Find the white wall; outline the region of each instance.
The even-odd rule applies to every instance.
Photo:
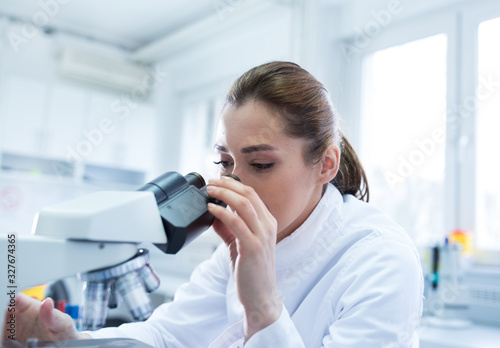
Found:
[[[284,9],[278,8],[255,17],[245,18],[233,25],[227,25],[228,18],[217,18],[213,23],[222,29],[215,31],[213,27],[205,28],[215,33],[209,37],[204,37],[204,28],[197,32],[204,39],[200,40],[191,36],[187,38],[192,44],[179,50],[172,49],[172,54],[163,58],[159,64],[160,69],[168,72],[169,87],[161,90],[160,114],[165,116],[160,121],[160,126],[169,135],[160,138],[161,148],[176,150],[169,155],[168,163],[163,161],[164,168],[183,169],[191,171],[199,168],[198,162],[203,161],[205,139],[201,138],[207,131],[199,128],[202,122],[188,120],[188,108],[205,102],[222,99],[235,78],[251,67],[272,60],[290,60],[290,46],[289,34],[290,26],[290,13]],[[238,15],[237,13],[228,13],[227,16]]]
[[[150,172],[156,172],[156,111],[154,95],[147,99],[130,98],[128,93],[73,81],[61,76],[59,72],[60,55],[63,50],[69,48],[94,54],[121,62],[128,58],[129,53],[119,48],[56,32],[50,35],[40,31],[31,36],[23,36],[20,23],[3,21],[0,62],[0,150],[15,153],[47,157],[75,162],[95,163],[110,166],[135,169]],[[103,119],[109,120],[109,125],[102,130],[101,123]]]
[[[195,130],[185,129],[191,124],[201,124],[187,119],[173,121],[174,115],[182,115],[187,106],[212,100],[219,101],[223,99],[232,82],[240,75],[251,67],[274,60],[284,60],[297,62],[310,71],[320,80],[336,89],[337,85],[330,78],[335,62],[332,47],[339,22],[337,7],[329,4],[319,7],[320,1],[313,0],[299,6],[281,3],[263,6],[260,12],[253,7],[250,15],[244,4],[236,5],[233,10],[220,17],[215,16],[204,24],[198,24],[165,40],[165,51],[169,53],[160,59],[159,67],[168,72],[169,88],[162,97],[170,101],[161,104],[160,114],[165,115],[164,126],[168,122],[183,128],[185,136],[181,146],[179,158],[172,157],[170,164],[173,168],[186,168],[185,163],[197,163],[204,160],[205,153],[198,151],[204,142],[198,138]],[[160,139],[162,148],[178,148],[179,133]],[[142,59],[157,58],[161,51],[159,47],[152,47],[135,54]]]
[[[129,53],[118,48],[59,33],[50,35],[39,31],[27,38],[20,36],[20,41],[8,41],[23,31],[19,23],[1,19],[0,24],[0,113],[0,154],[5,153],[29,156],[36,159],[47,159],[49,163],[85,163],[146,172],[148,178],[158,175],[157,162],[157,118],[155,92],[146,100],[127,100],[127,93],[107,89],[66,79],[60,76],[58,69],[60,52],[64,48],[73,48],[119,61],[125,60]],[[82,184],[80,175],[71,178],[61,177],[63,168],[54,166],[51,171],[45,174],[34,164],[28,172],[0,170],[0,232],[29,233],[36,213],[43,207],[99,189],[128,189],[137,187],[133,185],[101,184]],[[102,133],[101,121],[105,118],[111,120],[106,133]]]

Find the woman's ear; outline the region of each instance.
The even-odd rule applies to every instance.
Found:
[[[321,171],[319,179],[321,184],[325,184],[329,182],[335,178],[339,169],[340,159],[341,154],[338,145],[331,144],[325,151],[321,163]]]

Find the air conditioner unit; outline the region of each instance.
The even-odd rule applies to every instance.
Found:
[[[122,91],[131,92],[135,87],[139,87],[143,87],[146,78],[149,74],[147,67],[137,64],[110,59],[95,55],[87,52],[77,51],[70,49],[66,49],[62,51],[59,68],[61,75],[67,78]],[[141,88],[141,92],[146,89]]]

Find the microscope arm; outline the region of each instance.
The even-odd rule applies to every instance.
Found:
[[[108,243],[70,240],[32,236],[16,236],[12,239],[13,234],[0,236],[0,258],[4,260],[0,280],[1,288],[0,302],[2,306],[0,310],[1,318],[5,318],[7,313],[9,317],[5,324],[2,333],[15,334],[16,330],[15,307],[15,295],[24,289],[47,282],[60,279],[90,270],[106,267],[122,262],[134,256],[137,251],[137,244],[131,243]]]
[[[33,286],[75,275],[82,272],[111,266],[133,257],[137,251],[137,244],[131,243],[110,243],[87,241],[79,241],[37,236],[16,236],[15,249],[12,253],[8,252],[8,239],[6,235],[0,240],[1,257],[4,261],[3,274],[0,281],[2,285],[2,295],[6,295],[4,289],[14,289],[20,291]]]

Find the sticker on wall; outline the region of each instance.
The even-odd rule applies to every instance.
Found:
[[[13,186],[6,186],[0,190],[0,210],[10,212],[14,212],[18,211],[21,207],[23,202],[23,194],[21,190],[17,187]]]

